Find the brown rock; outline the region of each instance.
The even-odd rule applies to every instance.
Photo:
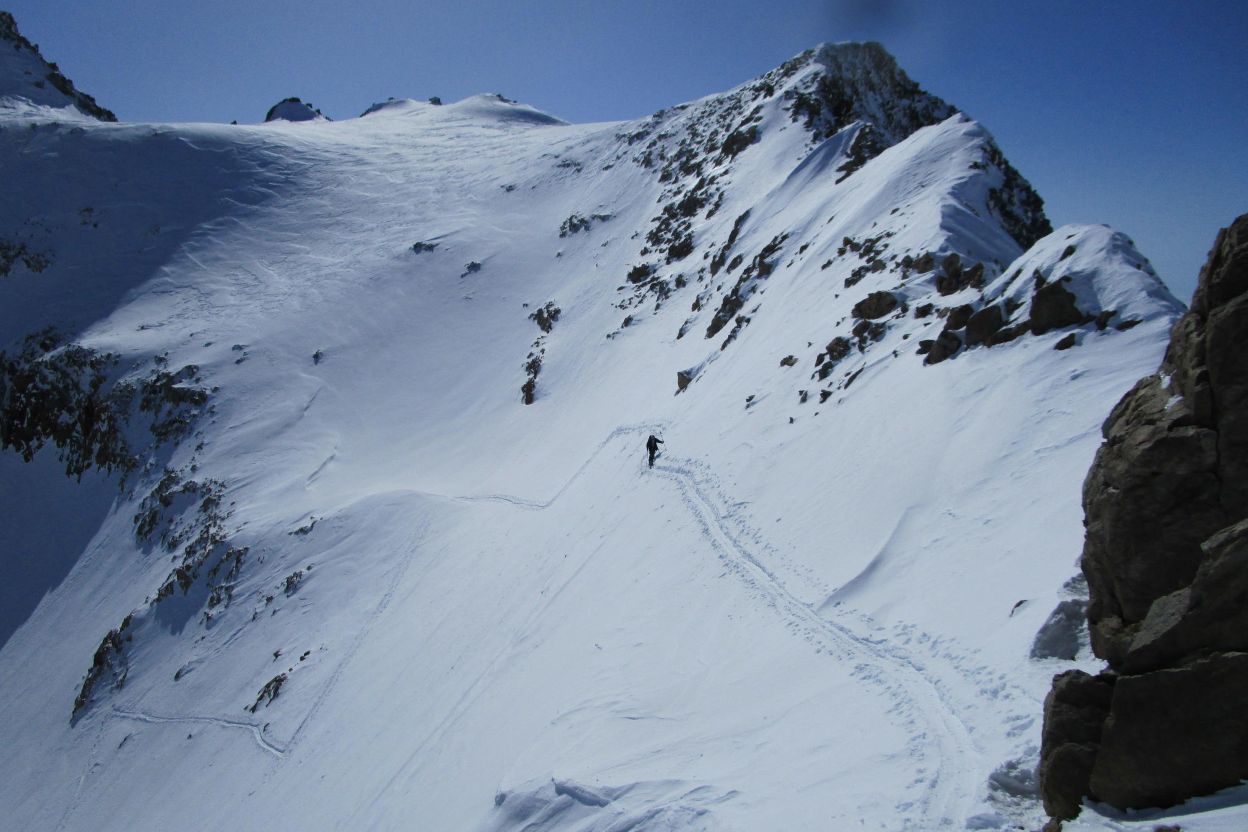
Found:
[[[962,276],[962,267],[960,256],[956,253],[950,253],[941,261],[941,272],[937,277],[937,289],[942,294],[950,294],[959,290],[963,285],[961,280]]]
[[[1142,621],[1153,601],[1190,584],[1200,563],[1200,543],[1229,522],[1219,500],[1217,437],[1213,431],[1190,424],[1189,416],[1155,375],[1138,383],[1112,411],[1103,429],[1106,440],[1098,452],[1083,488],[1086,534],[1082,563],[1090,584],[1091,604],[1089,614],[1095,652],[1115,664],[1123,655],[1133,634],[1122,629]],[[1104,618],[1120,619],[1099,626]]]
[[[969,304],[964,304],[959,306],[950,308],[947,314],[945,328],[951,330],[955,330],[963,328],[968,322],[975,312],[974,307]]]
[[[1121,809],[1174,805],[1194,795],[1207,794],[1238,783],[1248,777],[1248,735],[1244,730],[1243,702],[1248,701],[1248,653],[1218,653],[1177,668],[1120,677],[1114,687],[1110,716],[1106,721],[1090,779],[1091,791],[1098,799]]]
[[[993,335],[1000,331],[1004,324],[1005,319],[1002,311],[999,306],[994,305],[985,307],[972,315],[966,323],[966,343],[968,347],[989,343]]]
[[[1178,663],[1183,657],[1204,650],[1248,652],[1248,519],[1220,531],[1201,545],[1203,560],[1191,585],[1154,601],[1134,636],[1122,663],[1124,670],[1133,673],[1145,672]]]
[[[897,299],[891,292],[883,291],[878,291],[870,294],[853,306],[851,313],[853,317],[860,319],[873,320],[883,317],[896,309],[899,305]]]
[[[1038,773],[1040,793],[1046,810],[1050,816],[1061,819],[1074,818],[1078,813],[1083,797],[1089,794],[1089,785],[1101,738],[1104,723],[1109,711],[1114,688],[1114,678],[1106,675],[1092,676],[1076,669],[1057,675],[1044,704],[1044,724]]]
[[[1075,296],[1061,285],[1067,278],[1040,286],[1034,292],[1030,314],[1030,327],[1033,335],[1039,335],[1052,330],[1080,324],[1090,319],[1075,306]]]
[[[837,336],[829,342],[825,349],[828,359],[834,361],[838,361],[844,358],[850,353],[852,346],[849,340],[841,336]]]
[[[958,352],[962,344],[961,339],[954,333],[946,329],[941,331],[926,354],[924,363],[930,365],[939,363],[951,357]],[[920,342],[921,349],[924,342]]]
[[[1085,541],[1082,562],[1090,593],[1088,617],[1094,651],[1119,673],[1098,744],[1087,741],[1095,719],[1078,722],[1086,678],[1058,676],[1047,701],[1040,778],[1046,807],[1056,818],[1069,817],[1085,794],[1121,809],[1170,805],[1235,784],[1248,777],[1248,601],[1248,349],[1248,218],[1246,214],[1220,233],[1188,313],[1175,326],[1160,372],[1140,381],[1116,406],[1102,428],[1105,440],[1084,483]],[[1075,322],[1074,298],[1057,283],[1038,283],[1030,323],[1033,330]]]

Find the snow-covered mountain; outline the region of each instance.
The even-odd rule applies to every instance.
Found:
[[[98,105],[93,97],[76,89],[72,81],[64,75],[56,64],[47,62],[37,47],[21,34],[11,13],[0,10],[0,100],[8,100],[11,105],[16,98],[37,105],[59,108],[69,107],[85,116],[107,122],[116,122],[116,116],[110,111]]]
[[[251,828],[487,830],[1007,829],[1042,821],[1034,781],[1041,702],[1055,671],[1094,666],[1077,614],[1081,484],[1111,404],[1157,364],[1180,307],[1127,237],[1100,225],[1050,229],[1039,198],[978,123],[915,86],[877,44],[823,45],[742,86],[632,122],[576,125],[494,94],[443,104],[393,99],[352,120],[226,125],[104,124],[2,81],[0,151],[10,197],[0,202],[0,390],[6,454],[0,457],[0,563],[5,611],[0,659],[1,804],[18,829]],[[643,451],[649,433],[665,440],[652,470]]]

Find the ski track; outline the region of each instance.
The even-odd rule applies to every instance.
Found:
[[[199,724],[212,725],[228,729],[243,730],[251,734],[257,745],[262,749],[278,758],[284,758],[288,750],[268,739],[265,734],[264,726],[246,721],[206,716],[164,716],[138,711],[125,710],[114,706],[111,711],[112,716],[148,724]]]
[[[780,578],[751,552],[743,537],[794,566],[764,543],[761,535],[731,511],[722,512],[698,478],[712,479],[703,464],[674,458],[672,464],[660,464],[642,471],[672,484],[681,497],[682,502],[726,567],[745,583],[750,592],[783,619],[788,629],[814,646],[816,652],[853,665],[853,677],[882,689],[910,733],[909,752],[923,763],[915,772],[927,785],[919,800],[899,804],[899,810],[918,809],[904,827],[919,832],[961,828],[977,786],[976,751],[968,730],[921,665],[899,646],[865,636],[823,615],[791,593]],[[305,727],[319,710],[377,620],[383,615],[407,569],[408,557],[395,570],[390,586],[285,746],[267,738],[264,726],[251,722],[208,716],[159,715],[113,707],[108,716],[151,724],[180,723],[206,725],[248,732],[261,750],[281,760],[287,757]],[[490,502],[527,510],[543,510],[550,507],[582,477],[597,457],[623,436],[662,430],[663,424],[634,424],[615,428],[551,497],[542,501],[507,494],[433,495],[460,502]],[[454,712],[436,728],[429,739],[440,735],[457,717]],[[390,780],[391,784],[407,768],[403,765]],[[475,699],[470,690],[464,700]]]
[[[760,600],[782,617],[790,630],[815,646],[816,651],[854,665],[853,676],[883,689],[912,735],[909,747],[914,758],[925,761],[916,773],[924,776],[928,786],[918,802],[919,814],[907,827],[915,830],[956,829],[962,826],[978,784],[975,747],[968,730],[924,668],[901,647],[858,634],[845,625],[825,617],[792,594],[777,575],[755,556],[741,539],[747,536],[766,548],[759,533],[750,531],[741,518],[720,510],[697,479],[696,462],[675,459],[675,464],[659,464],[649,472],[674,484],[684,504],[722,560]],[[653,431],[661,425],[620,426],[608,435],[569,480],[549,499],[540,501],[503,494],[452,497],[463,502],[495,502],[531,510],[545,510],[567,491],[606,447],[621,436]]]
[[[124,709],[114,705],[105,716],[125,719],[151,724],[177,723],[214,725],[222,728],[249,731],[260,748],[282,760],[293,751],[304,729],[320,709],[375,624],[385,611],[407,572],[411,556],[405,558],[392,570],[393,576],[383,596],[355,637],[347,651],[286,743],[280,744],[266,736],[265,726],[247,721],[200,715],[158,715],[141,711]],[[414,551],[416,541],[424,532],[424,527],[413,536],[409,549]]]
[[[853,676],[883,689],[912,735],[909,748],[914,758],[925,761],[916,774],[925,775],[928,786],[919,801],[920,815],[908,828],[922,831],[961,828],[977,785],[976,768],[969,762],[977,756],[969,732],[921,666],[899,647],[862,636],[843,625],[822,616],[809,605],[794,597],[779,579],[736,538],[704,488],[698,484],[690,468],[677,465],[659,465],[654,468],[655,475],[674,483],[689,511],[701,527],[705,537],[719,552],[722,560],[758,598],[782,617],[790,630],[815,646],[817,651],[854,666]]]
[[[393,570],[394,575],[379,602],[357,633],[346,653],[324,685],[306,714],[300,721],[287,744],[286,749],[290,750],[295,747],[304,729],[319,710],[330,694],[348,665],[354,657],[377,621],[384,613],[407,572],[416,548],[416,541],[422,538],[427,528],[426,523],[412,537],[408,547],[409,556],[401,558],[400,562]]]

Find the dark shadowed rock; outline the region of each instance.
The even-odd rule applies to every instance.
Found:
[[[1134,673],[1145,672],[1176,663],[1186,656],[1204,650],[1248,652],[1248,519],[1221,531],[1202,544],[1203,560],[1191,585],[1155,600],[1135,634],[1122,663],[1124,671]]]
[[[946,322],[945,329],[954,330],[960,329],[967,325],[975,310],[973,306],[969,304],[964,304],[956,307],[950,308],[946,317]]]
[[[304,102],[299,97],[289,97],[280,101],[268,110],[265,117],[265,123],[281,120],[294,122],[309,121],[324,117],[320,110],[316,108],[310,103]]]
[[[1209,276],[1199,284],[1189,315],[1198,322],[1192,334],[1203,341],[1203,351],[1191,350],[1191,357],[1183,363],[1184,381],[1202,394],[1207,387],[1217,404],[1216,427],[1218,432],[1219,474],[1223,483],[1222,500],[1227,509],[1243,512],[1248,503],[1248,349],[1244,349],[1248,341],[1248,218],[1241,218],[1221,235],[1202,276]],[[1213,405],[1205,398],[1201,404]],[[1204,368],[1198,364],[1203,356]]]
[[[699,367],[694,367],[679,371],[676,373],[677,390],[677,394],[682,393],[696,377],[700,369]]]
[[[1038,772],[1040,791],[1046,811],[1053,817],[1063,819],[1074,818],[1078,813],[1083,797],[1089,793],[1089,784],[1114,690],[1114,677],[1104,675],[1092,676],[1077,669],[1057,675],[1044,704],[1044,726],[1042,734],[1041,761]]]
[[[1031,657],[1036,659],[1053,658],[1072,660],[1077,656],[1080,645],[1080,632],[1085,624],[1087,602],[1075,599],[1060,601],[1037,634],[1030,653]]]
[[[1120,677],[1115,685],[1109,717],[1105,723],[1090,782],[1091,793],[1100,800],[1123,809],[1174,805],[1194,795],[1210,793],[1248,779],[1248,738],[1244,731],[1244,703],[1248,701],[1248,653],[1225,653],[1194,661],[1188,666]]]
[[[963,265],[959,256],[955,253],[951,253],[942,262],[941,270],[936,277],[936,287],[939,293],[943,295],[952,294],[968,287],[981,287],[983,283],[984,267],[982,263],[975,263],[968,268]]]
[[[1033,296],[1030,317],[1030,327],[1033,335],[1039,335],[1052,330],[1080,324],[1088,320],[1087,316],[1076,307],[1074,295],[1062,286],[1064,279],[1037,287]]]
[[[850,341],[842,336],[837,336],[831,340],[825,348],[828,359],[834,361],[839,361],[845,358],[850,353],[851,347]]]
[[[939,363],[955,355],[963,344],[957,334],[946,329],[942,331],[927,352],[924,363],[930,365]]]
[[[878,291],[870,294],[853,306],[852,311],[853,317],[860,319],[873,320],[883,317],[898,308],[898,302],[896,298],[891,292],[883,291]]]
[[[937,289],[942,294],[951,294],[960,288],[962,272],[962,266],[960,256],[956,253],[951,253],[942,260],[940,273],[937,277]]]
[[[999,306],[994,305],[985,307],[972,315],[966,323],[966,343],[968,347],[989,343],[992,336],[1003,328],[1005,319],[1002,311]]]

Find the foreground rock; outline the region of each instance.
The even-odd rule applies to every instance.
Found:
[[[1248,337],[1248,214],[1220,233],[1200,279],[1190,310],[1176,325],[1163,363],[1157,374],[1141,380],[1117,405],[1104,425],[1104,440],[1084,485],[1086,537],[1082,565],[1090,587],[1089,621],[1094,652],[1110,667],[1096,678],[1076,671],[1058,676],[1046,702],[1039,779],[1046,809],[1056,819],[1074,818],[1085,796],[1122,809],[1171,805],[1248,779],[1248,717],[1241,707],[1248,693],[1248,351],[1242,347]]]

